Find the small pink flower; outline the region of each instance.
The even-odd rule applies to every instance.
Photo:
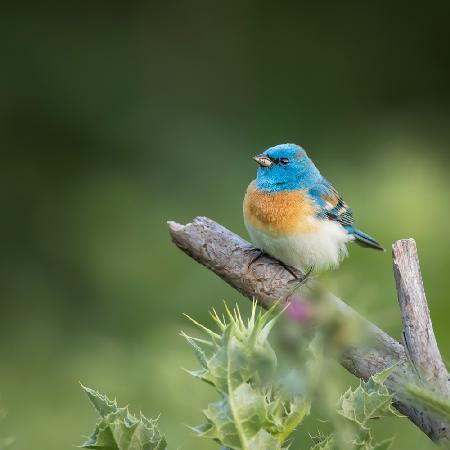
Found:
[[[293,297],[288,300],[289,304],[286,310],[287,315],[293,320],[301,322],[305,322],[309,320],[313,314],[311,302],[306,299],[297,297]]]

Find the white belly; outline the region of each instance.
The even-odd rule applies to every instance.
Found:
[[[343,258],[348,254],[346,244],[354,239],[338,222],[326,221],[314,219],[317,223],[317,231],[293,235],[277,237],[272,236],[260,230],[255,229],[246,223],[246,227],[255,246],[284,263],[304,271],[309,269],[320,270],[337,267]]]

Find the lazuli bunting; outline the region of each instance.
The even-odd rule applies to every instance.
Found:
[[[248,187],[243,204],[244,222],[252,240],[259,249],[276,258],[284,264],[303,270],[321,270],[336,267],[347,254],[346,244],[352,240],[363,246],[379,250],[385,250],[376,240],[353,226],[354,221],[350,207],[345,203],[331,183],[324,178],[303,149],[296,144],[282,144],[271,148],[253,158],[259,164],[256,180],[252,181]]]

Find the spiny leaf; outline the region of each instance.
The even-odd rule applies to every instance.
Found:
[[[374,374],[371,378],[371,379],[375,384],[379,385],[383,385],[395,369],[397,365],[398,364],[394,364],[394,365]],[[367,383],[370,383],[370,379],[369,382]]]
[[[220,338],[220,335],[214,332],[201,324],[188,315],[186,314],[182,314],[187,318],[195,325],[203,331],[213,338],[217,339]]]
[[[277,313],[279,314],[274,315],[274,311],[278,308],[280,302],[275,302],[268,310],[260,314],[257,321],[257,327],[258,331],[260,331],[258,335],[258,339],[261,344],[267,340],[269,334],[273,327],[284,312],[288,308],[288,304]]]
[[[306,416],[310,413],[310,403],[303,400],[297,397],[294,402],[289,405],[289,410],[285,410],[287,413],[285,418],[285,422],[283,425],[282,430],[278,435],[279,439],[283,442],[288,438],[291,433],[293,433]]]
[[[197,344],[196,340],[187,335],[183,332],[180,332],[181,336],[184,337],[189,344],[193,349],[199,361],[203,368],[207,368],[207,358],[205,353],[201,347]]]
[[[224,301],[224,306],[227,317],[228,315],[229,321],[230,323],[236,325],[235,320],[236,322],[235,316],[230,310],[225,302]]]
[[[117,402],[109,400],[105,395],[100,394],[96,391],[81,385],[100,416],[100,419],[93,433],[81,447],[85,448],[103,450],[163,450],[168,448],[165,439],[161,436],[157,427],[157,419],[148,419],[141,413],[138,418],[129,413],[127,407],[118,407]]]
[[[352,444],[354,448],[368,450],[381,449],[385,450],[390,447],[392,440],[385,441],[375,444],[369,427],[370,420],[387,416],[398,415],[392,408],[392,397],[384,383],[395,368],[391,367],[373,376],[366,382],[360,382],[359,386],[353,390],[350,387],[341,397],[339,402],[340,408],[337,412],[347,419],[354,425],[355,431],[354,439]]]
[[[248,450],[262,450],[260,449],[269,450],[276,450],[280,448],[280,444],[278,439],[273,436],[263,429],[260,429],[254,436],[248,444]]]
[[[392,415],[393,412],[391,407],[392,397],[384,384],[385,381],[392,372],[393,368],[391,367],[380,372],[371,377],[367,382],[360,382],[359,386],[354,390],[350,389],[341,397],[339,414],[363,426],[371,419],[378,418],[383,416]]]
[[[80,383],[81,387],[87,395],[91,403],[102,418],[113,412],[117,412],[118,408],[117,403],[114,399],[114,401],[109,400],[106,395],[103,395],[92,389],[87,387]]]
[[[220,318],[215,309],[213,307],[210,313],[210,314],[212,318],[216,323],[221,330],[223,331],[226,326],[226,323],[225,318]]]
[[[209,348],[215,348],[215,344],[212,342],[205,339],[202,339],[197,337],[189,336],[190,339],[195,342],[201,346],[205,346]],[[185,337],[186,336],[184,332],[183,331],[179,334],[183,337]]]

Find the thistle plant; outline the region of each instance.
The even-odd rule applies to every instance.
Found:
[[[212,316],[217,328],[217,332],[202,325],[190,318],[191,321],[203,331],[207,339],[201,339],[182,334],[193,349],[201,366],[199,370],[188,372],[216,388],[220,396],[219,400],[209,405],[203,412],[206,418],[205,424],[191,428],[198,436],[212,439],[224,447],[229,449],[252,450],[261,449],[276,450],[288,447],[288,438],[310,411],[310,401],[302,396],[293,396],[278,383],[274,381],[277,365],[276,355],[268,340],[269,334],[280,315],[273,316],[273,310],[264,313],[258,312],[254,302],[250,317],[247,321],[243,319],[237,306],[232,313],[226,306],[226,316],[220,317],[214,310]]]
[[[189,318],[205,335],[201,338],[181,333],[193,350],[201,367],[189,373],[216,389],[219,398],[204,409],[205,423],[191,428],[197,436],[214,440],[224,450],[279,450],[293,447],[291,435],[309,413],[317,384],[321,383],[320,375],[326,341],[318,330],[308,342],[303,341],[294,356],[301,361],[302,370],[292,369],[288,375],[278,368],[277,355],[267,338],[284,311],[274,314],[275,305],[270,311],[261,312],[254,303],[248,320],[243,319],[238,307],[231,311],[225,306],[225,315],[219,316],[213,309],[212,316],[215,326],[214,331]],[[399,415],[392,409],[392,397],[384,384],[394,368],[389,368],[375,375],[354,389],[348,389],[340,398],[327,418],[335,430],[329,435],[319,434],[301,448],[309,447],[313,450],[388,450],[392,443],[392,438],[376,444],[370,428],[371,419]],[[157,419],[148,419],[141,414],[137,418],[129,412],[127,407],[120,407],[113,401],[93,390],[82,386],[100,417],[94,432],[81,447],[85,448],[107,450],[167,450],[167,444],[157,427]],[[431,402],[428,395],[423,401]]]
[[[82,386],[92,404],[100,417],[95,429],[91,436],[81,446],[82,448],[108,450],[163,450],[167,449],[166,441],[157,428],[157,419],[149,419],[140,413],[139,417],[136,417],[129,412],[128,407],[119,407],[116,401],[111,401],[107,397],[88,387]]]

